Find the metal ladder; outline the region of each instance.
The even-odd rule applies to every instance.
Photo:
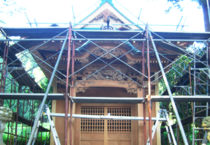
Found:
[[[156,121],[152,128],[152,140],[154,138],[155,132],[157,128],[160,121],[159,120],[159,119],[161,115],[161,111],[159,111],[156,118]],[[146,145],[150,145],[150,141],[148,137]]]
[[[197,61],[199,60],[196,56],[196,54],[194,54],[194,67],[192,68],[194,77],[194,96],[206,96],[210,95],[208,93],[209,78],[208,73],[208,45],[205,53],[206,57],[205,60]],[[207,138],[207,131],[203,130],[205,129],[201,127],[202,120],[207,116],[208,116],[208,112],[209,106],[208,102],[194,102],[193,105],[193,134],[192,145],[194,145],[205,144],[207,141],[206,136]],[[203,67],[198,67],[200,65]],[[200,133],[200,137],[199,135]]]
[[[55,144],[56,145],[61,145],[57,132],[55,128],[54,122],[52,120],[50,116],[50,111],[47,105],[46,106],[46,114],[48,118],[49,124],[50,122],[51,131],[52,131]]]
[[[152,139],[153,139],[159,123],[160,121],[159,122],[160,117],[165,118],[167,123],[165,127],[166,129],[169,142],[170,145],[177,145],[177,144],[173,131],[169,118],[167,111],[168,110],[162,109],[160,109],[157,115],[155,124],[153,125],[152,130]],[[147,144],[145,145],[150,145],[149,139],[148,137]],[[171,139],[172,137],[172,141]]]
[[[61,145],[57,132],[55,128],[54,122],[52,120],[50,116],[50,111],[47,105],[45,105],[45,112],[42,113],[47,116],[51,129],[51,133],[52,132],[55,144],[56,145]],[[35,134],[34,138],[33,136],[32,145],[34,145],[35,144],[37,137],[40,124],[40,121],[39,121],[36,127]]]

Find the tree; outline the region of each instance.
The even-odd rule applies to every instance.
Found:
[[[204,22],[205,30],[206,32],[210,32],[210,21],[208,13],[208,6],[210,6],[210,0],[192,0],[193,1],[198,1],[198,2],[202,8],[203,12]],[[183,0],[168,0],[168,1],[173,3],[173,7],[174,6],[180,9],[181,10],[183,9],[181,5],[180,4],[181,1],[185,1]],[[208,5],[207,6],[207,1],[208,1]]]
[[[210,12],[208,15],[208,11],[207,2],[206,0],[199,0],[200,5],[202,6],[204,18],[205,30],[206,32],[210,32],[210,18],[209,20],[210,16],[209,18]],[[210,5],[210,2],[208,1],[209,2],[208,5]]]
[[[8,18],[11,18],[17,15],[18,14],[20,14],[24,12],[25,10],[25,8],[21,7],[23,6],[18,5],[16,1],[14,0],[0,0],[0,25],[3,26],[1,25],[6,25],[7,22],[6,22]]]

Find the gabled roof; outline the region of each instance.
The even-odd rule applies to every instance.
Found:
[[[109,17],[110,19],[110,25],[115,28],[113,29],[122,30],[127,30],[134,29],[132,30],[138,29],[142,30],[143,29],[139,26],[135,25],[136,24],[132,21],[117,9],[112,2],[112,0],[102,0],[101,4],[91,13],[88,15],[77,24],[74,25],[74,28],[81,29],[99,29],[102,27],[106,25],[107,18]],[[103,26],[102,25],[103,23]]]

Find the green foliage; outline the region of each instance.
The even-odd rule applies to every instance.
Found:
[[[186,74],[187,68],[188,68],[190,63],[193,60],[184,55],[183,55],[181,56],[180,56],[178,60],[172,65],[171,69],[167,72],[166,76],[169,82],[169,86],[171,87],[178,83],[180,79],[184,74],[185,72]],[[162,94],[165,90],[166,92],[166,86],[163,79],[161,79],[159,85],[159,94]]]
[[[35,79],[35,80],[39,85],[40,87],[44,87],[47,82],[47,79],[42,71],[34,59],[30,52],[31,51],[25,50],[21,52],[16,55],[20,61],[21,61],[23,66],[27,72],[31,77]]]
[[[17,133],[18,137],[16,140],[15,131],[16,124],[14,123],[7,123],[6,127],[7,126],[9,125],[9,131],[7,127],[5,130],[5,133],[3,135],[3,139],[4,143],[11,142],[11,144],[15,144],[15,141],[17,141],[17,144],[20,145],[24,145],[26,144],[29,137],[30,136],[31,128],[32,127],[21,124],[18,124],[17,129]],[[50,135],[49,132],[39,132],[39,134],[38,134],[36,143],[37,145],[42,144],[47,144],[45,145],[49,144],[50,139]],[[50,129],[50,127],[48,123],[42,123],[41,126],[43,126],[48,129]],[[6,132],[8,132],[11,134],[6,134]]]
[[[30,120],[34,120],[40,104],[40,100],[9,100],[5,99],[4,102],[4,106],[12,109],[13,112],[17,112],[17,107],[18,109],[18,115],[30,121]],[[37,82],[45,92],[48,84],[48,80],[43,73],[33,58],[29,51],[24,51],[20,53],[16,56],[21,60],[22,64],[23,68],[24,67],[26,72]],[[18,137],[17,140],[15,136],[10,134],[9,136],[7,133],[8,131],[13,134],[15,134],[15,130],[16,122],[12,122],[8,124],[4,134],[4,139],[5,143],[9,141],[11,141],[12,145],[16,140],[18,144],[26,144],[27,141],[31,131],[31,126],[24,125],[20,123],[17,124],[17,133]],[[26,86],[20,86],[16,80],[10,75],[12,74],[7,73],[6,77],[5,86],[5,92],[10,93],[12,92],[15,93],[19,92],[24,93],[31,93],[30,88]],[[36,144],[49,144],[49,140],[50,136],[49,132],[44,132],[46,133],[39,132],[37,142]],[[49,129],[49,124],[47,123],[41,123],[44,127]],[[48,106],[50,107],[52,102],[48,102]],[[53,91],[51,87],[50,92],[52,92]],[[2,58],[0,58],[1,63],[2,62]],[[45,121],[46,119],[42,120]]]
[[[192,67],[192,58],[182,55],[171,67],[166,76],[169,82],[170,88],[171,88],[177,85],[178,82],[180,82],[180,78],[184,76],[184,74],[188,73],[189,69],[188,71],[189,66]],[[183,119],[191,116],[192,118],[193,108],[192,103],[190,102],[176,102],[177,108],[181,119]],[[194,42],[191,46],[187,48],[187,51],[191,53],[192,54],[194,53],[200,57],[204,56],[204,55],[206,51],[206,45],[203,43]],[[175,125],[176,123],[176,119],[171,103],[160,103],[161,107],[161,108],[165,108],[169,111],[169,115],[171,121],[172,119]],[[188,139],[189,143],[192,143],[193,124],[188,124],[184,126],[186,135]],[[179,90],[173,93],[173,95],[187,95],[191,94],[192,89],[191,91],[190,87],[187,87],[187,90],[185,87],[185,91],[181,91],[184,89],[179,89]],[[164,82],[163,79],[162,79],[159,84],[160,92],[161,94],[166,91],[166,87]],[[175,136],[177,139],[177,133],[180,134],[179,137],[179,143],[177,144],[183,144],[183,143],[180,131],[176,129],[175,132]],[[163,140],[167,139],[167,135],[165,131],[162,136]],[[195,135],[196,137],[202,134],[197,130],[195,130]],[[193,85],[193,79],[192,81],[192,87]],[[190,85],[188,84],[187,84],[188,86]],[[188,79],[190,78],[185,78]]]

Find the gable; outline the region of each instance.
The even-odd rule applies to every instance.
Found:
[[[79,21],[80,25],[75,25],[74,28],[83,29],[102,29],[119,30],[125,30],[136,29],[140,29],[140,27],[133,25],[134,23],[126,17],[111,4],[107,2],[106,2],[81,21],[80,22]],[[109,21],[110,26],[109,28],[105,27],[107,26],[107,21]]]

